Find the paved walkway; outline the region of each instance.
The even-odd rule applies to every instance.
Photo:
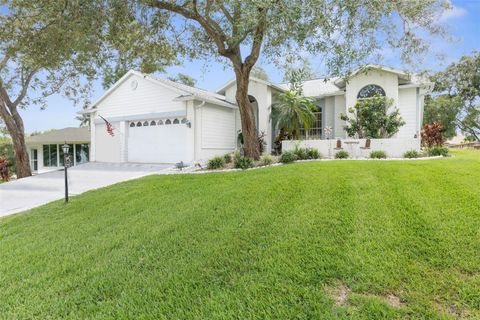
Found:
[[[64,197],[64,170],[49,172],[18,180],[0,184],[0,217],[9,215],[36,207]],[[151,164],[113,163],[96,163],[92,162],[74,167],[68,169],[69,187],[69,194],[74,195],[120,182],[156,173],[169,173],[173,165]]]

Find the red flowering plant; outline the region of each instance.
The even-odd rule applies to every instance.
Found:
[[[0,177],[4,182],[9,181],[10,176],[8,168],[9,164],[9,162],[6,156],[0,156]]]
[[[422,141],[422,145],[427,148],[430,148],[434,146],[442,146],[444,142],[443,133],[443,127],[440,123],[435,122],[431,124],[425,124],[421,133]]]

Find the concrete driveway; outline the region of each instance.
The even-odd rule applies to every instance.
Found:
[[[64,172],[63,171],[54,171],[33,176],[6,183],[0,184],[0,217],[19,212],[39,206],[64,197]],[[147,164],[119,163],[97,163],[93,162],[73,167],[68,169],[69,189],[69,194],[74,195],[120,182],[137,178],[156,173],[168,173],[172,168],[172,164]]]

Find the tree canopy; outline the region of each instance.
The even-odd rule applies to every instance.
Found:
[[[374,97],[358,100],[353,108],[349,108],[350,115],[342,114],[340,115],[340,119],[346,121],[345,131],[346,131],[349,137],[368,138],[389,138],[396,134],[405,123],[401,117],[398,108],[392,108],[393,104],[393,99],[381,96],[374,96]]]
[[[182,73],[178,73],[176,76],[172,77],[168,77],[168,79],[172,81],[177,82],[193,87],[195,86],[197,81],[192,77],[188,75]]]
[[[248,97],[248,83],[250,74],[260,56],[279,65],[285,62],[285,58],[292,54],[308,54],[313,55],[324,64],[328,72],[333,75],[343,75],[387,47],[400,50],[403,61],[413,61],[428,49],[428,42],[424,39],[425,34],[444,35],[444,29],[436,22],[442,11],[449,8],[449,2],[442,0],[407,1],[309,0],[305,1],[289,0],[252,0],[248,1],[232,0],[219,1],[207,0],[176,1],[172,0],[142,0],[143,8],[140,18],[157,23],[156,30],[163,31],[171,46],[177,49],[178,54],[183,56],[210,59],[214,58],[229,63],[235,73],[237,89],[236,98],[240,112],[243,134],[245,138],[245,154],[258,159],[259,153],[254,117]]]
[[[476,51],[472,55],[464,56],[457,62],[451,64],[443,71],[437,73],[432,77],[435,83],[435,87],[431,96],[426,99],[424,123],[429,123],[438,122],[442,124],[445,138],[453,137],[458,129],[467,134],[475,137],[476,141],[480,139],[480,52]]]

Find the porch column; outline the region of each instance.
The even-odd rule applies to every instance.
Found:
[[[95,145],[96,126],[94,121],[95,115],[95,113],[92,113],[90,117],[90,137],[89,156],[89,161],[94,162],[95,160],[95,149],[96,143]]]
[[[127,122],[125,121],[120,121],[119,125],[120,139],[120,162],[128,162],[128,129]]]
[[[195,101],[186,101],[186,120],[190,122],[190,127],[187,126],[187,134],[186,149],[187,147],[186,154],[186,159],[188,163],[194,164],[195,160],[195,148],[196,150],[195,139],[196,121],[195,116]]]

